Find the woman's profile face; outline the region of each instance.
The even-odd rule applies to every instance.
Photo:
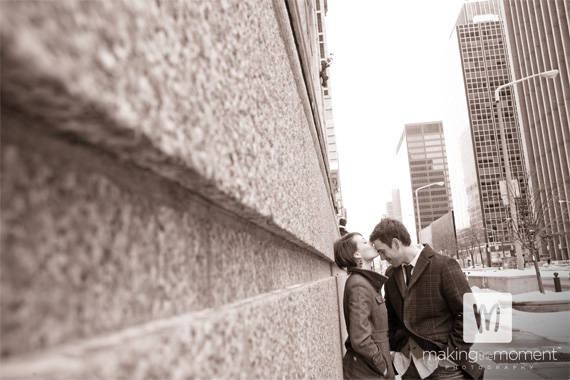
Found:
[[[352,239],[355,244],[356,242],[357,249],[355,253],[359,253],[364,260],[371,261],[378,256],[378,252],[375,249],[370,242],[361,235],[355,235]]]

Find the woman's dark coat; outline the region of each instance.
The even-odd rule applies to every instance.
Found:
[[[382,285],[386,282],[388,278],[376,272],[354,268],[349,268],[349,276],[345,285],[343,307],[348,337],[345,343],[347,351],[343,360],[343,371],[345,379],[394,379],[395,377],[391,361],[388,338],[388,321],[386,307],[381,292]],[[384,378],[382,373],[387,369],[386,375]]]

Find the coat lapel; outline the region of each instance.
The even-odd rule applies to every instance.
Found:
[[[416,283],[430,263],[431,261],[431,257],[436,253],[427,244],[422,251],[416,263],[416,267],[414,268],[412,277],[408,288],[410,288]],[[401,277],[403,277],[401,274],[400,272]],[[404,286],[405,289],[405,283]]]
[[[389,278],[375,271],[356,268],[348,268],[349,274],[356,273],[360,274],[368,280],[378,293],[384,284]]]

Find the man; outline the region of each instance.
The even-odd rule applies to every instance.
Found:
[[[370,240],[383,259],[388,261],[391,265],[386,274],[389,278],[385,285],[386,306],[388,313],[390,350],[395,351],[393,365],[403,379],[461,379],[465,378],[482,379],[484,368],[469,360],[469,350],[471,345],[463,341],[463,294],[472,291],[459,265],[453,258],[438,254],[430,247],[412,244],[409,233],[401,222],[391,219],[383,219],[376,226],[370,236]]]

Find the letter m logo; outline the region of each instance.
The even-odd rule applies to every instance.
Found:
[[[463,299],[463,309],[464,323],[463,327],[464,341],[468,343],[509,343],[512,339],[512,295],[509,293],[465,293]]]

